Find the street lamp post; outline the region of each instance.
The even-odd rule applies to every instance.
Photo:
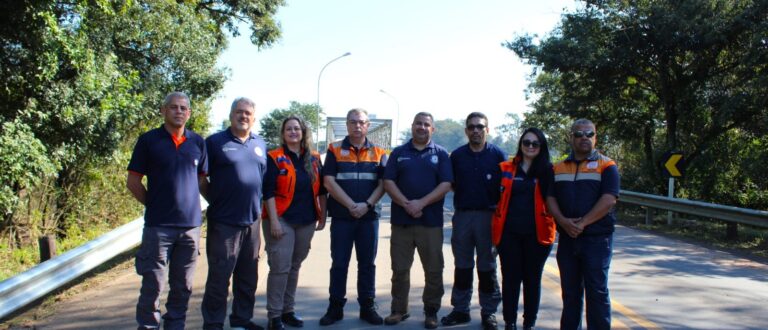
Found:
[[[399,128],[400,106],[398,101],[394,96],[382,89],[380,89],[380,92],[386,95],[391,98],[395,102],[397,106],[397,110],[396,123],[393,128],[394,132],[395,142],[395,146],[397,146],[399,140],[398,136],[399,132],[398,130]]]
[[[333,59],[324,65],[320,71],[318,76],[317,87],[317,100],[316,104],[317,120],[315,130],[316,128],[316,149],[319,153],[319,145],[320,139],[319,141],[320,113],[320,83],[323,72],[327,66],[336,61],[344,57],[351,55],[351,52],[347,52]]]

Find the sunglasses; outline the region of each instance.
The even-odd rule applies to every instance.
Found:
[[[485,125],[479,124],[475,125],[469,124],[471,125],[467,125],[466,129],[470,131],[474,131],[476,129],[481,131],[485,129],[486,127]]]
[[[532,148],[538,148],[540,147],[540,143],[537,141],[526,140],[528,139],[522,141],[522,145],[525,147]]]
[[[580,138],[584,137],[591,138],[595,136],[597,134],[593,131],[589,130],[584,130],[586,131],[573,131],[572,134],[575,138]]]

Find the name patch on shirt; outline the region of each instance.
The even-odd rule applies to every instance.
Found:
[[[235,151],[237,150],[237,148],[231,147],[222,147],[222,152]]]

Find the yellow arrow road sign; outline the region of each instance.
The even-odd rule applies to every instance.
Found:
[[[674,153],[669,156],[669,158],[664,162],[664,166],[669,173],[671,177],[679,177],[683,175],[677,167],[678,162],[682,159],[683,155],[678,153]]]

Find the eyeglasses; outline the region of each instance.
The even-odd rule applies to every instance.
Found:
[[[573,131],[572,134],[575,138],[580,138],[585,137],[590,138],[594,137],[596,133],[594,131],[588,130],[584,130],[586,131]]]
[[[524,140],[523,139],[522,144],[524,147],[533,148],[538,148],[540,147],[540,143],[538,141]]]
[[[476,129],[481,131],[485,129],[486,127],[485,125],[479,124],[475,125],[469,124],[471,125],[467,125],[466,129],[470,131],[474,131]]]
[[[364,126],[367,122],[368,121],[358,120],[348,120],[347,122],[348,124],[353,126],[357,125]]]

